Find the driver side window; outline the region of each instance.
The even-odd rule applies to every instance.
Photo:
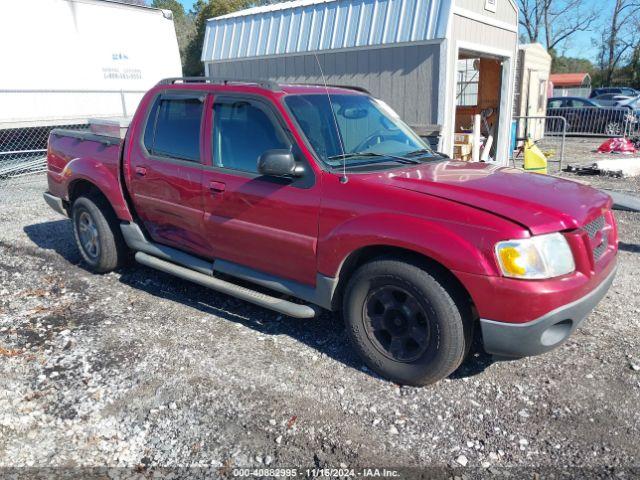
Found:
[[[248,172],[257,173],[257,161],[260,155],[267,150],[276,149],[289,149],[290,145],[282,129],[274,123],[271,117],[262,106],[249,100],[239,99],[225,99],[214,102],[213,113],[213,162],[215,166]]]

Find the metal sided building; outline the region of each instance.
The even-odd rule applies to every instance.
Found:
[[[363,87],[392,106],[419,134],[429,137],[445,153],[452,154],[454,133],[472,128],[474,113],[489,112],[488,126],[495,139],[492,157],[505,164],[508,155],[518,37],[518,10],[513,0],[296,0],[289,2],[251,8],[208,20],[202,55],[206,74],[215,77],[262,78],[294,83],[321,83],[319,61],[328,83]]]

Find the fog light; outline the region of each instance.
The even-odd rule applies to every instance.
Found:
[[[563,341],[570,335],[573,324],[573,321],[570,319],[565,319],[551,326],[544,331],[541,337],[541,343],[546,346],[552,346],[557,344]]]

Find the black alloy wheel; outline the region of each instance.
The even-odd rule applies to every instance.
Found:
[[[401,362],[413,362],[422,356],[429,346],[430,329],[426,311],[419,301],[408,291],[398,286],[392,285],[385,285],[375,289],[370,292],[363,306],[366,331],[371,340],[381,353],[391,359]]]

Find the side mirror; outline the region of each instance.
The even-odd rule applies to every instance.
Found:
[[[291,151],[283,149],[273,149],[265,151],[261,154],[257,161],[257,168],[259,173],[265,175],[281,177],[286,177],[297,176],[296,162],[293,154]]]

